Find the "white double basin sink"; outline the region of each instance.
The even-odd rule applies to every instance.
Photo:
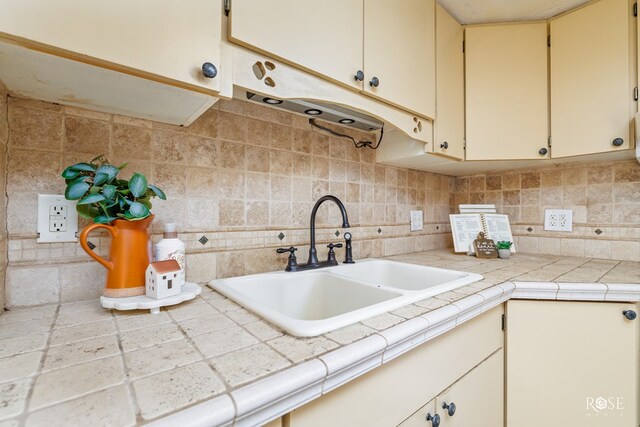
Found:
[[[305,337],[316,336],[401,307],[426,298],[464,286],[482,279],[482,275],[385,260],[369,259],[355,263],[302,272],[274,272],[210,281],[209,286],[294,336]]]

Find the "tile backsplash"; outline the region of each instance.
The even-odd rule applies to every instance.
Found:
[[[7,234],[6,221],[7,217],[6,210],[6,194],[5,190],[6,186],[7,156],[8,127],[7,118],[7,94],[4,86],[0,81],[0,314],[4,305],[5,283],[5,274],[7,266]]]
[[[375,151],[355,148],[351,142],[313,129],[305,117],[240,101],[220,101],[189,127],[170,126],[153,122],[11,97],[0,91],[0,170],[0,186],[8,195],[7,209],[0,200],[0,304],[6,268],[5,306],[10,307],[96,298],[101,294],[105,271],[74,243],[36,244],[37,193],[63,194],[65,184],[59,174],[66,165],[103,154],[115,164],[129,162],[124,175],[139,171],[168,193],[168,201],[154,200],[154,241],[159,239],[165,222],[178,222],[182,239],[187,243],[187,279],[201,283],[216,278],[276,270],[286,266],[286,255],[275,255],[276,247],[296,245],[301,262],[306,259],[309,219],[314,201],[325,194],[334,194],[345,202],[351,224],[356,258],[391,255],[451,246],[448,216],[462,203],[495,203],[499,211],[509,215],[519,251],[640,261],[640,164],[634,161],[559,165],[501,173],[491,173],[457,178],[375,164]],[[343,241],[338,209],[327,202],[318,214],[318,250],[323,258],[327,243]],[[542,225],[544,208],[573,208],[575,230],[571,233],[544,232]],[[409,210],[424,209],[424,232],[409,232]],[[90,238],[98,253],[108,255],[109,237],[97,233]],[[371,136],[361,133],[353,135],[364,139]]]
[[[275,247],[297,245],[299,260],[306,260],[310,212],[316,199],[326,194],[334,194],[345,203],[352,228],[355,257],[383,256],[444,247],[450,244],[448,221],[455,178],[375,164],[375,153],[370,149],[356,149],[349,140],[334,137],[312,129],[305,117],[240,101],[220,101],[189,127],[180,127],[29,100],[8,97],[9,136],[8,141],[8,259],[6,301],[8,307],[92,298],[100,295],[104,280],[103,268],[88,258],[76,243],[36,244],[37,193],[63,194],[64,186],[60,173],[66,165],[103,154],[114,164],[129,162],[124,175],[139,171],[168,193],[168,201],[154,200],[154,239],[158,240],[165,222],[178,222],[182,238],[187,244],[188,280],[202,282],[215,278],[282,269],[286,264],[286,255],[275,255]],[[318,213],[318,251],[329,243],[342,241],[338,208],[326,202]],[[413,209],[424,209],[425,231],[409,232],[409,211]],[[96,233],[90,240],[102,255],[108,254],[109,238]],[[372,137],[361,133],[360,138]]]
[[[483,174],[456,178],[454,205],[465,203],[494,203],[500,213],[509,215],[518,251],[533,253],[541,253],[636,261],[640,261],[640,163],[634,160],[611,162],[589,163],[573,163],[495,174]],[[562,208],[573,209],[573,232],[548,232],[543,229],[544,209]]]

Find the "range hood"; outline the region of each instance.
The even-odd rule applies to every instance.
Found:
[[[268,105],[275,108],[322,120],[336,125],[349,127],[371,132],[379,130],[383,127],[384,123],[375,118],[334,104],[298,99],[277,99],[264,95],[249,91],[244,91],[244,98],[251,102],[263,105]]]

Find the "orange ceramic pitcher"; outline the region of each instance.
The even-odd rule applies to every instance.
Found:
[[[94,259],[107,269],[107,282],[103,294],[107,297],[123,297],[136,296],[145,294],[145,272],[152,259],[151,242],[150,235],[148,230],[155,216],[151,215],[144,219],[136,221],[130,221],[119,219],[113,221],[112,225],[100,224],[92,224],[83,229],[79,237],[81,247]],[[96,254],[88,245],[87,238],[90,232],[101,228],[107,230],[112,238],[110,253],[108,260]]]

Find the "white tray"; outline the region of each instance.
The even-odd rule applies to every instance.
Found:
[[[102,296],[100,299],[101,306],[108,309],[125,310],[130,310],[149,309],[152,314],[158,314],[161,307],[174,305],[193,299],[201,293],[201,286],[191,282],[186,282],[182,287],[181,293],[177,295],[160,299],[151,298],[144,295],[131,297],[118,298]]]

